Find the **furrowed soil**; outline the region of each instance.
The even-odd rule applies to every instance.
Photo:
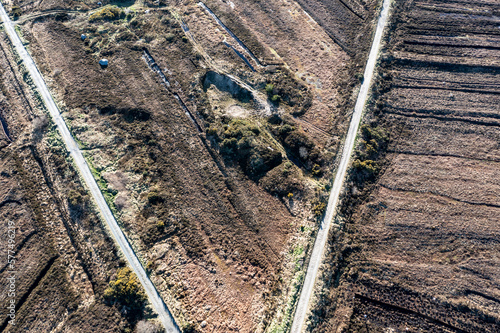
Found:
[[[290,305],[296,294],[292,284],[300,275],[317,220],[322,213],[340,139],[344,135],[360,78],[369,44],[376,2],[314,2],[206,1],[207,5],[256,57],[257,61],[196,2],[102,1],[119,6],[119,11],[102,19],[105,12],[92,2],[41,1],[35,2],[19,1],[21,34],[53,94],[72,133],[79,144],[110,206],[157,288],[183,331],[260,332],[290,325]],[[123,319],[117,309],[127,318],[125,308],[103,304],[102,299],[103,287],[94,287],[94,299],[88,301],[90,314],[117,317],[116,321],[103,320],[111,329],[128,327],[136,322]],[[52,285],[62,274],[59,268],[62,255],[54,255],[44,248],[31,253],[48,253],[38,270],[30,270],[25,275]],[[91,285],[109,281],[119,264],[113,245],[103,230],[99,229],[99,246],[107,246],[110,257],[103,258],[103,277],[88,276],[83,280]],[[86,228],[101,228],[84,191],[78,190],[86,203],[79,213],[70,215],[76,228],[87,220],[94,222]],[[62,330],[71,329],[62,319],[68,306],[63,305],[52,315]],[[65,198],[69,195],[56,187],[67,183],[60,179],[47,186],[51,194]],[[331,23],[322,16],[323,7],[331,13],[340,12],[344,18]],[[49,246],[32,236],[26,246]],[[84,318],[79,309],[72,312],[75,324]],[[67,289],[77,300],[81,292],[68,285]],[[97,62],[104,57],[110,65],[102,69]],[[26,222],[31,213],[22,203],[17,209],[26,209]],[[11,121],[19,126],[24,122],[12,116]],[[79,186],[78,178],[72,170],[72,181]],[[80,255],[94,253],[78,247]],[[58,169],[53,165],[43,167],[51,172]],[[58,231],[64,231],[74,224],[69,222]],[[87,242],[75,238],[74,246]],[[27,234],[34,228],[27,221]],[[98,312],[96,303],[107,310]]]
[[[329,256],[325,268],[320,300],[310,319],[310,330],[316,332],[422,332],[497,332],[500,325],[499,271],[500,163],[499,55],[500,33],[498,26],[500,7],[495,1],[395,1],[386,47],[381,56],[378,82],[373,89],[374,97],[367,115],[367,126],[381,128],[389,138],[388,143],[371,157],[377,168],[370,176],[358,166],[352,169],[341,212],[345,224],[343,230],[332,233]],[[356,158],[367,161],[367,139],[359,144]]]

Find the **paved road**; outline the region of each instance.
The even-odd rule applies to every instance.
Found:
[[[73,159],[81,177],[89,189],[94,199],[103,218],[115,240],[129,264],[140,280],[153,307],[158,314],[161,321],[167,333],[180,332],[173,318],[145,271],[124,234],[117,223],[104,198],[84,158],[75,141],[71,135],[45,83],[34,62],[24,47],[19,37],[16,33],[10,20],[2,4],[0,2],[0,16],[4,24],[5,29],[17,52],[23,61],[44,101],[51,116],[56,125],[69,152]]]
[[[336,208],[354,146],[356,136],[361,119],[364,106],[366,102],[380,47],[383,32],[388,20],[388,14],[391,0],[384,0],[381,15],[378,21],[375,35],[364,73],[364,81],[360,89],[352,118],[345,142],[341,159],[331,191],[326,212],[317,235],[311,256],[303,286],[294,317],[291,332],[296,333],[302,332],[309,309],[309,304],[323,255],[325,246]]]

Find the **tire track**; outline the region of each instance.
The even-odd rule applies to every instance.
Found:
[[[472,119],[468,118],[454,117],[450,117],[442,116],[434,114],[426,114],[413,112],[401,112],[394,110],[386,110],[385,113],[388,114],[392,114],[410,118],[430,118],[443,121],[456,121],[468,123],[485,126],[500,127],[500,122],[496,122],[492,121],[492,122],[477,120]]]
[[[483,90],[473,89],[461,88],[439,87],[434,86],[416,85],[410,85],[394,84],[393,87],[396,88],[407,89],[412,90],[410,89],[423,90],[435,90],[452,91],[459,92],[483,94],[500,95],[500,91],[490,90]]]
[[[388,153],[406,155],[423,156],[444,157],[449,157],[465,159],[472,160],[490,162],[500,162],[500,159],[491,159],[483,158],[471,157],[463,156],[455,154],[435,153],[431,153],[408,151],[401,151],[392,149],[388,149],[387,152]]]
[[[172,85],[171,84],[165,75],[148,50],[144,47],[144,57],[148,65],[153,71],[157,73],[166,89],[171,93],[178,102],[185,113],[194,125],[199,133],[204,133],[201,127],[193,114],[186,105],[178,93],[172,89]]]

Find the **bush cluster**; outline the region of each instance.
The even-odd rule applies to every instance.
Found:
[[[80,192],[74,190],[70,190],[68,194],[68,201],[69,205],[74,207],[79,205],[83,203],[83,197],[80,193]]]
[[[288,199],[293,198],[294,195],[303,191],[304,187],[301,181],[299,169],[293,165],[294,164],[288,161],[271,170],[261,179],[260,184],[265,190],[274,195],[281,197],[287,196]]]
[[[12,6],[11,11],[11,15],[16,19],[20,16],[22,15],[22,11],[20,7],[18,6]]]
[[[115,6],[107,6],[98,10],[92,14],[91,14],[89,18],[89,22],[102,21],[110,21],[124,18],[125,16],[124,11],[119,8]]]
[[[353,163],[354,176],[354,180],[360,183],[374,178],[377,174],[380,168],[380,167],[376,161],[378,158],[381,151],[386,147],[388,140],[388,134],[379,126],[374,127],[365,123],[360,129],[361,137],[358,148],[356,151],[356,157]]]
[[[77,218],[81,218],[85,213],[87,209],[87,199],[85,195],[78,191],[74,190],[70,190],[68,193],[68,198],[67,196],[68,203],[68,207],[72,217]]]
[[[275,103],[283,102],[284,103],[292,108],[292,114],[297,115],[304,114],[310,107],[312,103],[312,94],[308,89],[306,85],[294,78],[294,77],[287,69],[281,69],[271,77],[265,87],[266,92],[270,100]]]
[[[207,130],[207,134],[219,142],[220,150],[225,157],[233,159],[237,161],[247,175],[253,178],[259,178],[268,171],[282,163],[282,156],[280,152],[273,144],[266,141],[262,138],[260,130],[257,126],[246,120],[236,119],[231,119],[229,123],[223,125],[223,132],[220,128],[213,126]]]
[[[277,90],[275,89],[274,84],[270,83],[266,85],[265,89],[269,99],[274,103],[277,104],[279,104],[280,100],[280,95],[274,92]]]
[[[322,173],[322,166],[324,162],[320,151],[312,141],[308,138],[306,134],[291,123],[287,122],[282,123],[273,127],[273,133],[283,145],[289,154],[301,162],[305,169],[310,172],[315,176],[320,176]]]
[[[141,285],[136,275],[127,267],[118,269],[116,277],[114,280],[110,281],[108,287],[105,289],[104,294],[105,299],[109,302],[118,303],[128,308],[131,315],[141,313],[145,303],[146,297],[141,288]]]

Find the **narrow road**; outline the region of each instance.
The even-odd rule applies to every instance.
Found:
[[[69,131],[67,126],[62,117],[59,110],[34,62],[24,47],[19,37],[15,31],[13,25],[2,4],[0,2],[0,16],[4,24],[5,29],[11,41],[31,76],[53,120],[56,125],[69,152],[73,159],[82,179],[89,189],[91,194],[95,201],[102,217],[114,238],[118,246],[124,255],[129,265],[135,273],[143,286],[146,293],[154,309],[158,314],[160,320],[168,333],[180,332],[171,314],[149,278],[124,234],[120,228],[104,198],[81,152]]]
[[[337,206],[339,197],[344,181],[352,152],[355,145],[355,141],[363,110],[367,100],[370,87],[377,60],[383,33],[388,21],[388,17],[391,0],[384,0],[382,10],[377,25],[374,39],[371,48],[364,74],[364,81],[361,86],[348,132],[345,141],[341,159],[331,191],[326,212],[324,217],[320,225],[313,249],[299,300],[296,308],[291,331],[293,333],[301,333],[304,327],[306,316],[309,311],[309,305],[318,273],[319,268],[322,262],[325,245],[327,241],[328,235]]]

